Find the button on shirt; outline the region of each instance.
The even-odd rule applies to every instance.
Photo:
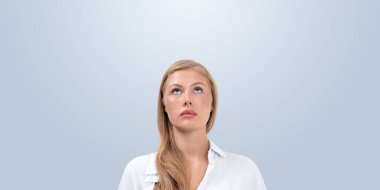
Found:
[[[238,154],[224,152],[210,140],[210,148],[208,152],[208,165],[204,176],[197,190],[229,190],[233,189],[244,190],[266,190],[263,178],[259,170],[253,161],[246,157]],[[153,190],[155,183],[160,181],[155,165],[156,153],[152,153],[147,155],[136,157],[127,164],[120,182],[118,190]]]

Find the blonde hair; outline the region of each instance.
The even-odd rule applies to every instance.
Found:
[[[158,106],[157,119],[160,136],[160,143],[156,157],[156,165],[158,174],[160,178],[160,182],[155,185],[155,190],[189,190],[189,181],[187,177],[186,169],[182,161],[182,154],[175,143],[173,133],[173,128],[165,111],[163,102],[164,92],[163,92],[166,80],[170,75],[179,70],[189,69],[193,69],[204,75],[208,79],[209,85],[211,89],[213,101],[212,102],[212,110],[208,121],[206,125],[206,132],[208,133],[213,127],[215,121],[217,108],[217,91],[215,83],[212,77],[206,68],[202,65],[192,60],[180,60],[171,65],[165,73],[161,81],[158,99]]]

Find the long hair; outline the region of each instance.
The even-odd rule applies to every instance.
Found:
[[[176,71],[186,69],[192,69],[204,75],[208,80],[212,94],[212,110],[208,121],[206,125],[206,132],[208,133],[213,127],[216,118],[217,106],[217,91],[215,83],[212,77],[206,68],[202,65],[192,60],[180,60],[171,65],[165,73],[161,81],[158,99],[158,106],[157,119],[160,136],[160,143],[156,157],[156,164],[157,170],[160,180],[155,186],[154,190],[188,190],[190,184],[187,176],[186,169],[183,163],[182,154],[175,142],[173,132],[173,127],[170,122],[164,107],[163,100],[164,93],[163,90],[167,78]]]

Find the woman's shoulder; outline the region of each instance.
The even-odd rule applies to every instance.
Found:
[[[233,153],[229,152],[225,152],[226,155],[225,160],[226,164],[227,164],[233,168],[238,169],[245,169],[243,170],[251,169],[251,171],[258,172],[259,172],[259,170],[255,162],[250,158],[241,154]]]
[[[235,153],[225,152],[225,160],[223,165],[226,173],[232,173],[234,174],[239,173],[238,178],[240,178],[235,180],[243,180],[245,184],[249,186],[250,187],[256,187],[253,189],[261,189],[265,190],[265,184],[263,178],[259,169],[254,161],[248,157],[240,154]],[[233,178],[238,176],[229,176]]]
[[[229,152],[225,151],[226,157],[227,158],[232,161],[236,161],[245,163],[250,164],[254,164],[253,160],[246,156],[241,154]]]
[[[241,154],[234,153],[220,149],[216,144],[211,141],[210,140],[211,145],[210,149],[212,150],[211,153],[211,159],[212,163],[216,161],[216,165],[219,166],[225,170],[229,170],[225,172],[227,172],[239,170],[259,172],[259,171],[254,161],[248,157]],[[217,155],[218,156],[213,156],[213,155]]]
[[[129,161],[124,170],[122,178],[119,185],[119,190],[140,189],[144,185],[146,180],[147,180],[147,174],[150,174],[150,172],[155,170],[154,163],[155,165],[155,157],[156,153],[151,153],[144,155],[138,156]]]
[[[141,155],[133,158],[133,159],[129,161],[126,167],[126,171],[130,171],[131,172],[144,174],[146,170],[150,163],[154,162],[156,153],[148,153],[150,154]]]

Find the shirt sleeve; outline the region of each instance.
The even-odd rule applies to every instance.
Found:
[[[251,184],[252,190],[266,190],[266,188],[264,180],[262,175],[259,169],[256,164],[252,161],[251,162],[251,168],[252,166],[251,175]]]
[[[125,168],[121,179],[119,185],[118,190],[136,190],[140,189],[139,187],[138,180],[138,176],[136,176],[136,162],[135,164],[132,160],[131,162],[129,162]]]
[[[256,188],[254,189],[261,190],[266,190],[266,188],[264,180],[260,172],[258,170],[258,174],[256,176],[257,180],[256,178],[257,183],[256,184]]]

